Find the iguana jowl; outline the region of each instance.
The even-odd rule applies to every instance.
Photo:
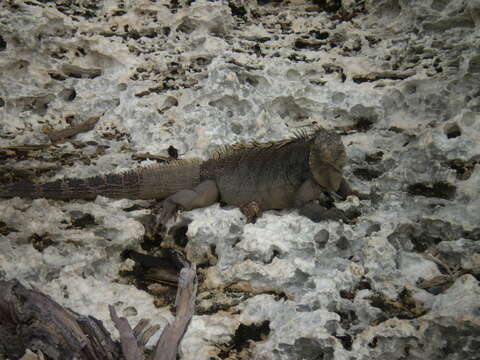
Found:
[[[114,198],[149,199],[165,199],[162,203],[165,215],[171,214],[178,208],[186,210],[208,206],[219,200],[230,205],[243,206],[253,202],[262,210],[310,207],[305,213],[310,217],[318,217],[318,213],[311,216],[312,202],[322,196],[324,191],[334,191],[344,197],[353,193],[343,176],[343,170],[346,160],[346,152],[339,135],[331,131],[320,129],[314,132],[279,142],[243,144],[224,147],[216,152],[207,160],[179,160],[172,163],[149,166],[115,174],[100,175],[83,179],[65,179],[41,184],[27,183],[16,183],[0,186],[0,197],[15,197],[66,199],[91,199],[99,195]]]

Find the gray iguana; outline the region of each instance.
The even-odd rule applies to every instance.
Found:
[[[241,207],[248,207],[253,204],[257,216],[262,210],[293,208],[299,209],[301,213],[316,221],[326,217],[332,218],[334,208],[328,210],[314,201],[322,197],[325,191],[332,191],[344,198],[354,193],[343,176],[343,168],[346,162],[346,152],[339,135],[334,132],[323,129],[318,129],[311,133],[304,133],[290,139],[275,142],[242,144],[226,146],[217,151],[208,159],[204,161],[198,159],[182,160],[135,169],[119,173],[100,175],[83,179],[73,178],[38,184],[32,183],[13,183],[0,186],[0,197],[15,197],[65,199],[93,199],[98,195],[113,198],[148,199],[161,199],[162,217],[166,220],[179,209],[187,210],[208,206],[218,201]]]

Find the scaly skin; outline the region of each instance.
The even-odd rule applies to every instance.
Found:
[[[94,199],[97,195],[113,198],[148,199],[162,199],[183,189],[192,188],[199,184],[200,161],[192,160],[182,160],[164,165],[156,165],[135,169],[121,173],[100,175],[82,179],[73,178],[54,181],[41,184],[29,183],[16,183],[0,185],[0,197],[13,197],[63,199]]]
[[[73,199],[91,199],[99,195],[115,198],[148,199],[162,199],[163,219],[169,218],[178,208],[187,210],[210,205],[219,200],[227,204],[241,207],[253,203],[259,211],[273,209],[298,208],[307,216],[313,219],[320,219],[324,214],[325,209],[316,207],[312,202],[320,198],[324,191],[334,191],[345,197],[353,192],[343,177],[343,170],[346,160],[346,155],[344,147],[339,136],[331,131],[320,129],[309,135],[304,134],[292,139],[276,142],[233,145],[218,151],[207,161],[193,160],[180,160],[169,164],[131,170],[123,173],[102,175],[84,179],[67,179],[41,184],[17,183],[0,186],[0,197],[12,197],[16,196],[34,198]]]

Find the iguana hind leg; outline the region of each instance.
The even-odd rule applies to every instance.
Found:
[[[171,218],[172,218],[179,209],[184,210],[190,210],[196,208],[209,206],[218,201],[219,193],[216,183],[210,180],[208,180],[201,183],[194,188],[182,190],[168,197],[161,202],[155,211],[154,231],[156,231]]]

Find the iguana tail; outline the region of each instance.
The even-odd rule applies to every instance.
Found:
[[[200,183],[200,162],[196,160],[181,160],[163,165],[158,165],[126,171],[122,173],[101,175],[82,179],[76,178],[69,178],[40,184],[24,182],[0,185],[0,198],[11,197],[65,199],[92,199],[99,195],[112,198],[148,199],[156,198],[162,199],[183,189],[191,189]]]

